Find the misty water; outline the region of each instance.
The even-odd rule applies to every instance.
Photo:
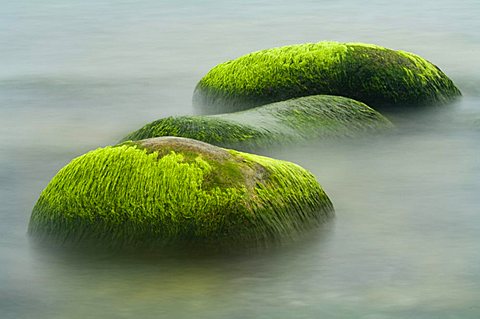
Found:
[[[0,264],[0,318],[480,318],[480,72],[480,4],[477,0],[383,1],[183,1],[129,1],[1,0],[0,11]],[[439,66],[461,89],[464,97],[450,105],[388,115],[397,126],[395,133],[363,139],[318,143],[270,150],[267,155],[296,162],[314,173],[336,206],[336,217],[321,227],[301,237],[267,249],[209,254],[198,252],[178,254],[60,251],[41,248],[29,239],[26,232],[31,210],[43,188],[61,167],[75,157],[100,146],[111,145],[148,122],[165,116],[196,113],[190,102],[196,82],[214,65],[258,49],[323,40],[366,42],[417,53]]]

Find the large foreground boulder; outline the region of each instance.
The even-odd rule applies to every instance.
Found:
[[[417,55],[403,51],[397,51],[370,44],[327,42],[320,42],[286,46],[254,52],[233,60],[218,65],[209,71],[200,81],[194,91],[193,104],[204,113],[221,113],[242,110],[265,104],[302,96],[322,94],[345,96],[365,103],[374,108],[396,105],[400,106],[439,103],[444,103],[461,94],[453,83],[439,68]]]
[[[189,116],[167,117],[148,124],[125,137],[124,140],[139,140],[147,138],[163,136],[178,136],[196,139],[219,146],[243,150],[251,150],[306,141],[358,136],[363,134],[375,132],[392,128],[392,124],[383,116],[366,105],[351,99],[337,96],[318,95],[305,97],[274,103],[240,112],[206,116]]]
[[[168,137],[150,139],[97,149],[75,159],[58,172],[42,193],[32,212],[29,228],[29,233],[37,237],[69,242],[96,243],[125,246],[150,245],[179,242],[243,243],[253,241],[263,241],[299,231],[317,224],[333,214],[333,206],[313,175],[304,169],[292,163],[221,148],[190,139]]]

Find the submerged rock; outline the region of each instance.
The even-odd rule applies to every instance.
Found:
[[[29,226],[29,233],[37,237],[63,242],[106,244],[125,246],[152,245],[176,242],[197,242],[232,243],[264,241],[300,231],[317,224],[333,214],[333,206],[313,175],[304,169],[292,163],[221,148],[190,139],[170,137],[145,140],[97,149],[75,159],[58,172],[42,193],[33,210]]]
[[[291,143],[319,139],[328,139],[342,137],[351,137],[382,130],[392,128],[392,124],[379,113],[364,104],[351,99],[337,96],[318,95],[299,98],[271,104],[240,112],[206,116],[187,116],[169,117],[152,122],[125,137],[124,140],[137,140],[154,137],[165,136],[178,136],[196,139],[215,145],[243,150],[250,150]]]
[[[193,103],[205,113],[221,113],[242,110],[265,104],[308,95],[324,94],[344,96],[363,102],[374,108],[392,105],[415,105],[437,103],[444,103],[461,94],[454,84],[439,68],[417,55],[403,51],[397,51],[374,45],[357,43],[319,42],[287,46],[254,52],[233,60],[218,65],[209,71],[198,83],[194,93]]]

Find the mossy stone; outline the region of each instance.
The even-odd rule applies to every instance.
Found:
[[[345,96],[365,103],[374,108],[396,105],[416,105],[436,103],[444,103],[461,94],[452,81],[436,66],[417,55],[403,51],[397,51],[374,45],[357,43],[320,42],[280,47],[254,52],[233,60],[217,65],[202,78],[196,87],[193,100],[194,105],[205,113],[221,113],[242,110],[265,104],[303,96],[322,94]]]
[[[221,148],[190,139],[171,137],[165,137],[132,142],[97,149],[75,159],[58,172],[41,194],[33,210],[29,226],[29,233],[37,237],[62,242],[89,243],[125,246],[146,246],[176,242],[217,243],[245,243],[266,241],[299,231],[317,224],[333,214],[333,205],[312,174],[295,164],[283,161]]]
[[[360,135],[391,129],[393,125],[379,113],[364,104],[348,98],[335,96],[318,95],[298,98],[270,104],[239,112],[205,116],[181,116],[164,118],[150,123],[125,137],[123,140],[139,140],[147,138],[163,136],[178,136],[196,139],[219,146],[249,151],[267,147],[307,141],[347,137],[356,137]]]

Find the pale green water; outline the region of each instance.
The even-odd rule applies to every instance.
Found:
[[[68,1],[0,1],[0,201],[0,318],[379,318],[480,318],[480,33],[480,2],[476,1],[300,1],[248,1],[238,2],[202,1]],[[195,84],[213,65],[255,50],[281,45],[324,40],[368,42],[421,54],[442,68],[461,88],[465,97],[450,107],[394,117],[400,128],[393,136],[325,145],[317,145],[272,151],[270,155],[299,163],[314,172],[336,206],[337,218],[301,240],[263,251],[215,256],[167,256],[59,253],[42,250],[28,242],[26,229],[32,206],[52,176],[74,157],[96,147],[111,144],[146,123],[163,116],[194,113],[190,101]]]

